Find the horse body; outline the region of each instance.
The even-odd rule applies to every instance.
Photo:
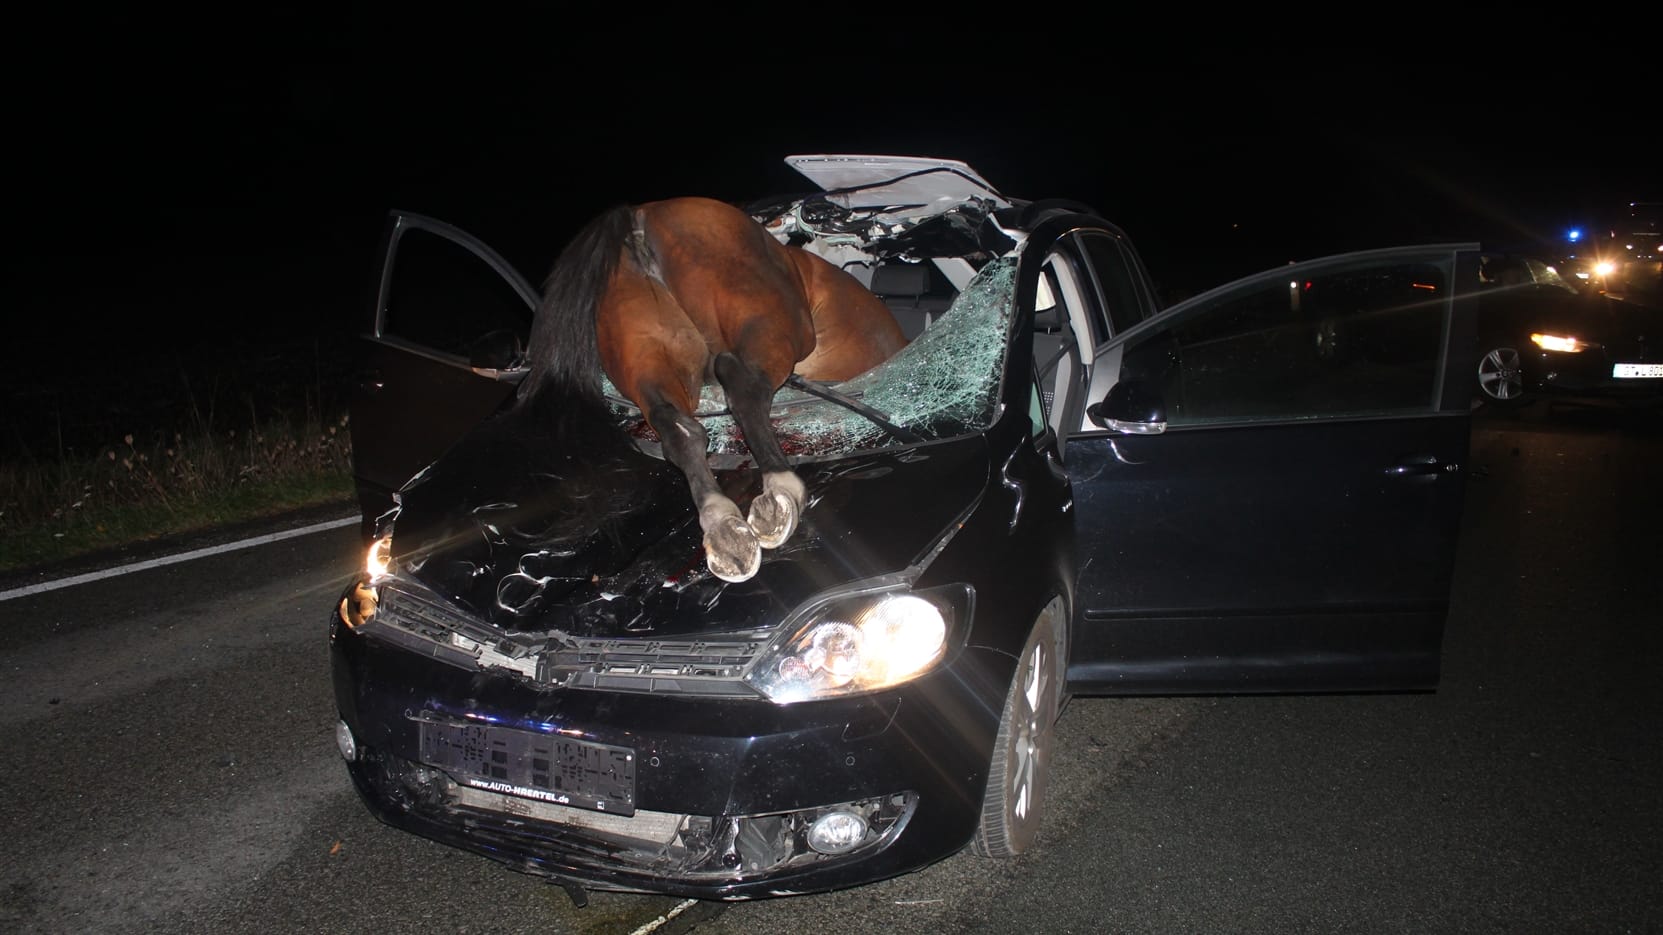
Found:
[[[607,211],[582,230],[557,260],[530,336],[532,370],[521,390],[523,400],[551,380],[597,392],[600,371],[638,408],[662,441],[665,457],[686,475],[699,514],[709,568],[730,582],[750,579],[760,565],[760,549],[780,546],[794,531],[804,505],[804,485],[790,467],[772,429],[769,412],[775,392],[794,371],[808,379],[837,381],[856,376],[886,359],[907,343],[889,308],[852,276],[812,253],[779,243],[748,214],[723,202],[701,198],[677,198]],[[719,382],[764,480],[746,515],[720,489],[708,464],[708,435],[694,414],[702,385]]]

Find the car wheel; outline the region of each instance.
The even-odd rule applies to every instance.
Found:
[[[1036,839],[1042,818],[1046,784],[1055,742],[1055,725],[1061,708],[1063,667],[1062,604],[1054,600],[1036,622],[1022,651],[1013,681],[1007,694],[995,742],[980,823],[972,844],[974,853],[983,857],[1006,858],[1026,853]]]
[[[1477,367],[1477,387],[1480,397],[1486,402],[1504,406],[1518,405],[1525,401],[1524,383],[1520,355],[1516,348],[1504,345],[1491,349],[1480,358]]]

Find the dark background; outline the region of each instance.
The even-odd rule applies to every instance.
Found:
[[[1660,79],[1641,40],[1610,22],[1598,36],[1535,19],[1532,42],[1485,23],[1400,11],[1401,21],[1349,28],[1347,38],[1243,31],[1213,53],[1153,24],[1092,35],[1004,28],[989,22],[872,20],[840,7],[755,36],[693,39],[710,21],[652,22],[652,42],[631,31],[653,14],[621,7],[610,29],[582,31],[513,4],[433,18],[350,4],[322,11],[291,7],[240,12],[98,13],[21,22],[9,58],[13,245],[6,253],[8,444],[39,453],[40,414],[54,412],[59,446],[78,409],[108,401],[76,446],[161,416],[138,412],[140,375],[158,371],[170,386],[269,371],[309,372],[313,384],[335,386],[350,336],[361,329],[382,221],[392,207],[437,216],[481,236],[537,283],[568,235],[608,204],[695,193],[733,200],[808,188],[781,160],[794,152],[882,152],[963,159],[1009,196],[1072,198],[1090,203],[1128,231],[1163,290],[1175,298],[1295,258],[1431,240],[1553,245],[1569,227],[1605,224],[1628,200],[1658,198],[1654,136]]]

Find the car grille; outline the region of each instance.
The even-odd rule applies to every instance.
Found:
[[[535,633],[508,632],[483,622],[434,596],[394,582],[382,584],[377,612],[364,632],[452,665],[470,669],[497,669],[515,672],[531,684],[548,689],[578,689],[753,698],[760,695],[740,679],[768,643],[766,638],[717,634],[695,639],[662,639],[579,638],[555,631]]]

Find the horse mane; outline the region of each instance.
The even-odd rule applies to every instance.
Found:
[[[544,283],[544,294],[529,333],[527,352],[530,368],[517,394],[521,403],[553,386],[591,401],[600,401],[602,374],[595,321],[597,306],[617,266],[620,249],[634,229],[633,207],[618,204],[589,221],[562,250]]]

